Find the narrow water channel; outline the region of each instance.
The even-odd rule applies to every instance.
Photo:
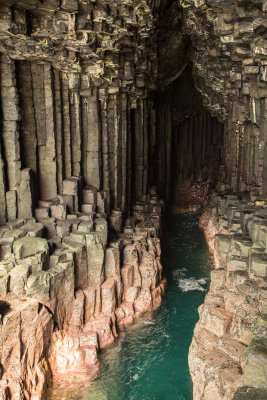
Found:
[[[203,301],[208,288],[211,263],[210,255],[206,245],[204,235],[198,227],[199,216],[193,215],[175,216],[166,221],[162,237],[162,262],[167,280],[167,287],[161,306],[155,311],[145,315],[121,334],[119,339],[110,347],[102,351],[100,357],[101,369],[95,380],[86,388],[81,386],[71,393],[67,390],[55,391],[50,399],[81,400],[192,400],[192,385],[188,368],[187,359],[194,326],[198,319],[197,308]]]

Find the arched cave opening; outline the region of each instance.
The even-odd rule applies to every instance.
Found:
[[[154,172],[156,171],[154,179],[160,195],[168,205],[168,210],[175,213],[190,211],[195,211],[204,205],[211,191],[215,189],[220,168],[224,166],[223,151],[223,125],[204,108],[201,96],[195,87],[190,66],[186,66],[180,77],[166,86],[163,86],[156,96],[157,122],[156,130],[157,134],[157,142],[155,148]]]
[[[64,178],[82,175],[85,184],[89,184],[101,189],[105,188],[110,209],[120,208],[126,213],[131,213],[132,204],[143,199],[151,187],[155,187],[156,192],[168,205],[168,210],[174,212],[194,211],[201,207],[216,184],[219,171],[224,166],[223,151],[223,125],[204,108],[200,93],[196,90],[190,64],[186,65],[180,76],[173,79],[156,82],[156,89],[151,91],[146,99],[138,99],[129,108],[123,119],[121,113],[128,102],[121,100],[116,104],[114,97],[110,99],[106,110],[104,102],[96,88],[80,92],[81,97],[77,98],[78,88],[69,88],[56,69],[48,70],[42,65],[27,61],[16,61],[14,65],[14,77],[17,83],[18,99],[21,111],[19,126],[21,168],[31,168],[32,201],[33,207],[38,207],[38,200],[50,200],[56,197],[57,193],[62,191]],[[69,213],[74,210],[73,202],[64,195]],[[90,107],[86,98],[89,90],[91,97]],[[88,129],[92,132],[90,141],[87,133]],[[81,80],[76,75],[76,86]],[[11,185],[9,177],[6,184]],[[54,137],[48,138],[54,131]],[[11,160],[6,159],[7,166]],[[50,153],[47,144],[51,145]],[[107,135],[107,130],[113,133]]]
[[[2,303],[0,323],[0,397],[8,400],[14,398],[44,398],[50,372],[68,377],[70,372],[78,375],[97,365],[97,350],[114,343],[117,327],[124,328],[145,312],[159,306],[166,281],[162,278],[161,251],[159,238],[162,210],[177,213],[197,210],[207,204],[207,210],[202,220],[217,267],[212,277],[213,292],[206,299],[201,318],[204,332],[197,345],[203,357],[203,370],[196,364],[191,367],[198,398],[231,398],[245,375],[245,384],[267,389],[263,375],[266,350],[262,351],[259,363],[254,364],[255,354],[262,345],[249,347],[252,340],[261,342],[265,315],[258,321],[264,307],[264,282],[266,278],[267,126],[266,1],[156,0],[0,0],[0,299]],[[210,349],[215,352],[219,364],[214,379],[207,372],[213,364]],[[241,359],[248,350],[246,363]]]
[[[131,159],[131,173],[128,177],[128,182],[132,181],[130,198],[141,201],[143,195],[147,192],[149,187],[155,186],[158,194],[167,203],[169,212],[180,213],[188,211],[195,211],[204,205],[211,191],[215,189],[219,172],[223,173],[224,167],[223,140],[224,132],[223,125],[205,109],[200,95],[195,86],[190,65],[186,67],[179,77],[163,86],[158,85],[157,89],[150,97],[151,108],[149,109],[147,103],[138,102],[136,108],[131,111],[131,149],[128,155]]]

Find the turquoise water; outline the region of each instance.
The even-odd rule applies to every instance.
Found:
[[[187,364],[188,350],[191,342],[194,326],[198,319],[197,308],[203,302],[208,286],[208,280],[211,263],[210,257],[203,234],[198,227],[198,216],[193,215],[181,216],[176,216],[166,221],[162,237],[162,261],[167,283],[166,291],[161,306],[154,312],[148,313],[120,334],[120,338],[110,347],[102,351],[100,355],[101,370],[88,389],[81,384],[78,389],[55,398],[79,400],[192,400],[192,385]]]

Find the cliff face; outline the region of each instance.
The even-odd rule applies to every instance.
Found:
[[[190,36],[194,50],[192,56],[195,81],[202,95],[204,105],[223,122],[225,127],[224,142],[225,178],[221,189],[259,191],[266,190],[267,181],[266,166],[266,43],[266,2],[241,2],[235,3],[227,2],[195,2],[193,6],[191,2],[184,2],[185,11],[184,18],[186,31]]]
[[[9,7],[1,7],[1,99],[2,119],[0,184],[1,188],[1,221],[31,214],[30,206],[23,206],[25,189],[21,187],[21,169],[31,168],[35,190],[32,195],[35,208],[38,199],[47,200],[62,192],[62,180],[73,176],[83,176],[84,182],[108,193],[110,206],[129,210],[131,198],[139,200],[147,190],[148,184],[156,184],[161,196],[178,204],[183,196],[179,189],[172,191],[171,187],[183,188],[188,191],[193,188],[201,199],[219,176],[219,190],[233,190],[261,192],[267,188],[267,179],[265,171],[266,149],[266,3],[201,2],[185,1],[180,3],[171,1],[151,2],[92,2],[84,1],[62,2],[56,1],[9,1]],[[198,183],[207,181],[206,187],[195,190]],[[174,179],[174,169],[179,177]]]
[[[215,270],[211,272],[211,280],[209,292],[206,297],[204,304],[199,307],[199,320],[195,328],[192,342],[189,353],[189,366],[194,385],[194,399],[199,399],[207,400],[211,398],[221,400],[232,399],[238,388],[242,399],[258,398],[263,400],[266,396],[266,281],[267,264],[266,253],[266,206],[264,201],[249,201],[245,196],[227,195],[222,195],[214,193],[210,205],[201,218],[201,225],[204,229],[210,249],[213,254]]]
[[[1,63],[1,95],[2,117],[0,185],[1,189],[1,201],[0,220],[2,224],[7,219],[31,216],[32,206],[37,206],[37,199],[48,200],[63,192],[63,179],[82,175],[85,183],[109,192],[111,206],[126,209],[126,193],[131,194],[132,186],[136,186],[139,196],[146,192],[147,180],[147,162],[143,153],[147,155],[147,149],[143,149],[143,140],[139,139],[149,115],[153,125],[153,113],[147,97],[147,91],[154,88],[157,68],[156,55],[152,38],[153,22],[151,11],[146,2],[118,4],[114,2],[92,2],[27,1],[23,2],[11,2],[12,7],[1,7],[1,32],[0,41]],[[21,172],[22,168],[30,168],[35,189],[32,198],[23,199],[26,195]],[[137,109],[140,126],[136,126],[136,139],[131,140],[132,109]],[[135,146],[135,159],[131,154],[132,141]],[[135,180],[131,172],[132,163],[136,171]]]
[[[46,384],[52,373],[54,381],[71,376],[91,378],[98,369],[97,351],[113,342],[118,329],[129,324],[143,312],[159,305],[163,288],[158,234],[162,206],[152,188],[148,193],[148,135],[147,120],[153,127],[155,115],[148,94],[155,86],[157,67],[155,46],[153,42],[153,15],[147,2],[119,2],[57,1],[10,1],[0,8],[1,133],[0,140],[0,282],[1,315],[0,399],[45,399]],[[122,214],[131,209],[131,218],[123,225]],[[140,202],[132,209],[136,199]]]
[[[122,213],[117,209],[112,212],[109,219],[110,233],[108,242],[108,226],[105,211],[105,202],[94,187],[82,189],[83,212],[67,212],[65,203],[59,204],[60,196],[52,201],[43,201],[42,206],[36,210],[36,218],[14,220],[1,227],[0,298],[1,368],[0,391],[1,399],[37,399],[46,398],[46,385],[53,374],[53,382],[75,379],[91,379],[98,370],[97,350],[112,344],[117,335],[119,329],[132,323],[134,319],[146,311],[157,307],[161,302],[161,294],[164,288],[160,258],[160,243],[157,235],[160,227],[161,204],[155,195],[149,195],[134,207],[133,215],[127,222],[122,232]],[[63,185],[73,192],[77,189],[77,179],[63,180]],[[42,215],[51,212],[52,217]]]
[[[0,106],[1,112],[0,159],[0,236],[1,361],[0,368],[1,394],[3,398],[40,398],[45,388],[45,380],[52,370],[55,378],[63,372],[94,374],[97,363],[97,348],[106,346],[114,340],[117,325],[122,326],[132,322],[133,317],[158,304],[162,287],[158,234],[162,204],[157,197],[157,192],[175,212],[194,210],[205,204],[208,196],[215,188],[223,196],[225,192],[250,192],[252,202],[267,191],[267,88],[266,1],[185,1],[25,0],[7,0],[0,8]]]
[[[192,131],[194,122],[190,117],[199,113],[203,107],[224,126],[223,141],[217,127],[212,139],[218,146],[223,143],[221,155],[212,150],[213,160],[204,154],[200,156],[201,162],[188,165],[185,169],[189,176],[193,166],[198,165],[203,174],[203,164],[210,165],[218,160],[220,165],[218,190],[253,191],[257,194],[267,190],[266,162],[267,158],[266,147],[266,43],[266,2],[198,1],[185,1],[179,2],[162,2],[158,21],[159,43],[159,54],[158,58],[159,68],[159,86],[165,98],[159,105],[159,120],[163,119],[167,108],[169,115],[164,121],[171,121],[172,128],[168,128],[168,124],[158,128],[161,133],[165,130],[177,138],[176,128],[187,117],[188,125],[187,132]],[[204,145],[210,141],[208,131],[205,125],[211,123],[198,119],[197,126],[198,132],[205,131]],[[185,76],[187,68],[191,68],[195,89],[189,84],[185,85]],[[175,102],[174,94],[181,99]],[[184,150],[191,156],[189,147]]]

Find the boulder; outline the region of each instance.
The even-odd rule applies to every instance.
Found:
[[[34,212],[35,218],[38,222],[39,221],[44,218],[49,218],[50,210],[48,207],[37,207],[39,208],[35,208]]]
[[[51,217],[57,219],[61,220],[65,220],[66,218],[66,206],[61,204],[57,205],[53,205],[50,207],[51,213]]]
[[[233,257],[227,261],[227,270],[230,271],[244,271],[248,270],[248,259],[244,257]]]
[[[15,229],[13,230],[8,230],[4,233],[3,238],[7,240],[8,242],[12,243],[16,240],[26,235],[25,231],[22,229]]]
[[[31,222],[27,222],[22,228],[24,230],[28,236],[35,237],[42,237],[43,231],[43,225],[40,223]]]

